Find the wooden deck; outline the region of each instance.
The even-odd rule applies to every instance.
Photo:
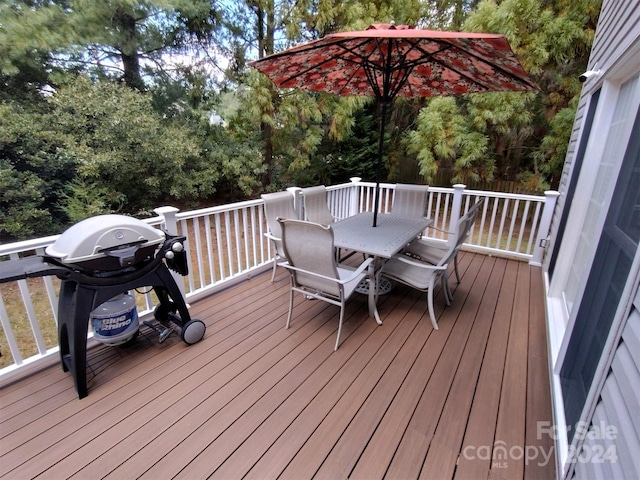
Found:
[[[288,275],[282,268],[272,285],[269,272],[193,304],[192,316],[207,322],[206,337],[189,348],[174,335],[159,345],[156,333],[143,326],[138,340],[125,347],[100,347],[90,350],[89,396],[78,401],[70,375],[55,366],[0,390],[0,477],[14,479],[108,478],[119,479],[218,478],[235,479],[308,478],[407,479],[554,478],[554,456],[546,462],[543,456],[553,452],[553,440],[537,428],[552,424],[548,375],[541,271],[524,263],[465,252],[459,259],[463,282],[455,288],[453,305],[446,307],[441,293],[435,298],[440,330],[432,330],[423,294],[401,285],[379,300],[382,327],[367,315],[366,298],[358,296],[348,303],[341,347],[334,353],[338,308],[323,302],[304,300],[297,295],[292,328],[284,330],[288,305]]]

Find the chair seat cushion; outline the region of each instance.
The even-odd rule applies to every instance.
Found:
[[[399,257],[404,254],[400,254],[391,258],[384,264],[383,271],[383,275],[387,277],[407,284],[417,289],[424,290],[428,290],[433,277],[437,274],[437,270],[432,270],[433,267],[429,268],[426,264],[422,265],[417,265],[405,262]],[[413,260],[414,262],[418,263],[417,261]]]

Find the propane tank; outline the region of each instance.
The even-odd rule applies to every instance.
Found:
[[[138,315],[135,300],[133,296],[127,292],[116,296],[105,302],[91,312],[90,319],[94,334],[94,338],[102,343],[110,346],[114,346],[122,344],[134,338],[138,332],[139,326]]]

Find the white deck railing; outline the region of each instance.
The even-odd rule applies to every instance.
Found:
[[[144,220],[150,224],[187,237],[187,246],[190,274],[186,277],[175,276],[189,303],[272,267],[273,251],[265,236],[266,226],[262,200],[252,200],[193,211],[181,212],[172,206],[156,209],[157,217]],[[430,187],[427,211],[437,229],[430,228],[424,236],[447,242],[447,232],[461,215],[478,199],[485,198],[485,203],[478,216],[465,248],[484,253],[521,259],[540,266],[557,192],[547,192],[545,196],[537,196],[466,190],[462,184],[451,188]],[[0,338],[0,386],[58,359],[57,335],[56,331],[59,281],[53,277],[44,277],[0,284],[0,319],[4,336]],[[328,187],[329,205],[334,217],[343,218],[359,212],[373,210],[375,184],[353,179],[350,183]],[[15,259],[31,255],[43,255],[45,248],[56,240],[58,235],[0,246],[0,259]],[[394,184],[381,184],[379,212],[389,212],[392,203]],[[136,293],[141,318],[152,313],[156,299],[149,293]],[[299,189],[291,188],[299,214],[302,215],[302,200]]]

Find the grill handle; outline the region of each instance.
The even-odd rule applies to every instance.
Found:
[[[99,249],[97,253],[103,253],[108,256],[118,258],[121,267],[127,267],[132,265],[136,262],[135,254],[141,245],[147,243],[147,240],[143,238],[137,241],[117,246]]]

